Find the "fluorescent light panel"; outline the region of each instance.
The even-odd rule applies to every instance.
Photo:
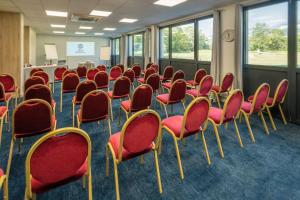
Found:
[[[62,31],[53,31],[53,33],[58,34],[64,34],[66,32]]]
[[[67,26],[65,25],[55,24],[51,24],[51,27],[54,28],[65,28]]]
[[[124,18],[122,19],[118,22],[127,23],[133,23],[139,20],[137,19]]]
[[[102,30],[109,31],[113,31],[117,29],[115,28],[105,28]]]
[[[79,29],[81,29],[90,30],[94,28],[92,27],[84,26],[80,26]]]
[[[96,10],[92,10],[90,13],[90,15],[96,16],[100,16],[105,17],[109,16],[112,12],[108,11],[102,11]]]
[[[75,34],[80,35],[85,35],[87,33],[83,32],[75,32]]]
[[[54,11],[46,10],[46,14],[49,16],[65,17],[69,16],[68,15],[68,13],[66,12],[58,11]]]
[[[94,33],[94,35],[99,36],[100,35],[104,35],[104,33]]]
[[[155,2],[154,3],[154,4],[163,6],[172,7],[182,3],[188,0],[159,0]]]

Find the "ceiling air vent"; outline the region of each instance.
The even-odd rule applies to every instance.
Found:
[[[69,19],[73,22],[78,22],[93,23],[97,23],[101,18],[102,20],[102,17],[94,16],[85,16],[76,14],[72,14],[71,18]]]

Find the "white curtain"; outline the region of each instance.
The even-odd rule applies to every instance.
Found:
[[[144,34],[144,66],[146,66],[149,62],[150,55],[149,48],[150,43],[151,31],[149,28],[146,28],[146,30]]]
[[[234,87],[239,89],[243,89],[243,77],[242,73],[243,73],[242,63],[243,51],[242,47],[243,41],[243,10],[241,5],[239,4],[236,5],[235,18],[235,58],[234,75],[235,73]]]
[[[151,25],[151,62],[158,64],[159,64],[159,30],[158,26],[155,25]]]
[[[221,71],[220,66],[220,55],[221,43],[220,24],[220,11],[214,11],[213,18],[214,18],[213,23],[213,33],[212,52],[211,71],[211,75],[213,76],[215,84],[219,85],[220,83],[220,75]]]
[[[120,45],[120,63],[122,64],[126,67],[127,67],[127,63],[128,51],[128,46],[127,35],[125,34],[121,36]]]

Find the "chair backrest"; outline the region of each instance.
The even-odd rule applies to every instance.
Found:
[[[232,87],[234,79],[234,75],[231,73],[227,73],[224,77],[222,81],[221,88],[221,92],[225,92],[229,91]]]
[[[75,92],[78,85],[80,81],[78,75],[74,73],[70,73],[65,76],[63,76],[62,85],[62,91],[71,91]]]
[[[5,91],[4,87],[2,83],[0,83],[0,102],[2,102],[6,101],[5,95]]]
[[[52,105],[52,96],[50,88],[48,86],[40,84],[36,85],[34,85],[30,87],[25,91],[24,98],[25,100],[34,99],[41,99],[47,102],[51,105]]]
[[[199,85],[199,96],[208,96],[212,88],[213,84],[213,77],[211,75],[207,75],[203,77]]]
[[[126,76],[122,76],[118,78],[117,79],[114,84],[113,92],[113,96],[120,97],[124,97],[129,95],[130,93],[130,89],[131,83],[129,79],[130,78],[124,77]]]
[[[41,71],[45,71],[41,68],[33,68],[30,72],[30,76],[31,76],[36,72]]]
[[[160,86],[160,76],[156,73],[155,73],[151,75],[147,78],[146,83],[147,84],[151,86],[153,91],[154,92],[158,90],[159,90]]]
[[[237,89],[233,91],[232,91],[230,95],[227,98],[224,104],[224,106],[221,121],[220,119],[220,123],[224,123],[223,122],[228,120],[228,121],[236,118],[241,108],[242,103],[244,98],[243,93],[241,90]]]
[[[172,66],[166,66],[164,69],[163,78],[164,80],[168,80],[172,78],[173,77],[174,69]]]
[[[286,94],[287,94],[289,83],[287,79],[283,79],[278,85],[275,92],[273,101],[273,105],[276,104],[283,103],[285,99]]]
[[[105,71],[106,73],[106,66],[105,65],[101,65],[101,64],[97,66],[97,69],[100,71]]]
[[[123,74],[123,76],[128,77],[130,80],[132,84],[134,81],[135,75],[133,70],[131,69],[127,69]]]
[[[54,71],[54,75],[56,80],[62,80],[63,74],[67,69],[64,67],[57,67]]]
[[[110,101],[108,96],[106,92],[102,91],[91,91],[85,95],[82,101],[81,106],[80,113],[80,117],[83,122],[96,121],[108,118],[110,106]]]
[[[43,78],[46,85],[50,84],[49,83],[49,76],[46,72],[42,71],[38,71],[36,72],[31,76],[37,76]]]
[[[153,64],[151,61],[150,64],[149,62],[146,66],[146,69],[150,68]]]
[[[159,72],[159,65],[155,64],[152,64],[151,67],[154,68],[156,73]]]
[[[118,151],[118,160],[121,161],[122,159],[122,152],[124,147],[129,153],[138,154],[144,152],[152,144],[156,141],[161,137],[161,120],[159,115],[155,111],[151,110],[144,110],[136,113],[129,118],[124,125],[121,130],[120,143]]]
[[[95,76],[94,80],[97,86],[97,88],[106,88],[108,87],[109,79],[108,74],[104,71],[99,71]]]
[[[204,131],[206,129],[209,112],[210,106],[210,102],[207,98],[203,97],[199,97],[195,99],[190,103],[185,111],[183,121],[180,137],[181,138],[183,138],[184,134],[186,131],[190,133],[191,132],[199,131],[200,126]]]
[[[32,100],[27,100],[18,105],[14,112],[13,117],[13,134],[17,137],[25,137],[43,133],[50,131],[53,127],[52,114],[52,108],[49,103],[43,100],[39,99],[30,99]]]
[[[140,65],[133,65],[132,68],[133,72],[134,71],[136,79],[138,77],[140,77],[141,73],[141,69]]]
[[[183,71],[181,70],[179,70],[175,72],[172,78],[171,83],[173,83],[177,80],[179,79],[183,79],[184,80],[185,79],[185,75]]]
[[[6,93],[7,92],[15,92],[16,90],[16,83],[13,76],[12,76],[8,74],[1,74],[0,77],[0,83],[2,83],[4,87]]]
[[[154,68],[150,68],[152,67],[148,68],[147,68],[145,72],[144,78],[145,82],[149,76],[155,73],[156,73]]]
[[[256,112],[258,112],[265,108],[264,107],[267,101],[267,99],[269,95],[270,88],[269,84],[265,83],[264,83],[259,86],[254,95],[251,108],[251,113]]]
[[[203,78],[203,77],[207,75],[207,73],[205,69],[199,69],[195,74],[194,81],[196,84],[200,84],[200,83]]]
[[[119,66],[115,66],[111,68],[110,73],[110,77],[114,79],[115,79],[121,76],[122,74],[122,70]]]
[[[88,80],[94,80],[95,75],[100,71],[96,68],[91,68],[93,69],[89,69],[87,72],[86,76]]]
[[[62,79],[67,75],[72,73],[77,75],[77,71],[75,70],[74,70],[69,69],[69,70],[64,71],[62,77]]]
[[[141,84],[143,85],[138,86],[135,90],[133,94],[132,100],[131,103],[131,111],[138,111],[146,109],[151,105],[152,95],[153,92],[151,86],[146,84]]]
[[[76,90],[76,94],[75,99],[77,102],[81,102],[85,95],[88,93],[97,89],[97,86],[95,82],[91,80],[87,80],[80,82],[77,87]]]
[[[179,79],[175,81],[172,85],[170,91],[169,97],[169,101],[170,103],[174,102],[178,102],[184,99],[185,98],[186,90],[186,81],[182,79]]]
[[[30,87],[34,85],[40,84],[44,85],[45,83],[44,79],[40,77],[36,76],[32,76],[30,77],[25,81],[24,86],[24,91],[25,91]]]
[[[78,75],[80,78],[85,77],[86,77],[87,71],[87,67],[85,66],[78,66],[76,70]]]
[[[117,64],[116,66],[120,67],[121,69],[122,74],[123,73],[125,69],[123,64]]]

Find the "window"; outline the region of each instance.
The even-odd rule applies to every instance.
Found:
[[[297,22],[297,32],[298,30],[297,35],[297,67],[300,68],[300,1],[297,1],[297,19],[298,17]]]
[[[113,39],[112,42],[112,55],[119,55],[120,49],[120,38],[115,38],[117,39]]]
[[[169,58],[169,27],[164,28],[160,29],[160,58]]]
[[[188,24],[172,27],[172,58],[181,59],[194,59],[194,23],[190,23]]]
[[[134,51],[133,53],[134,55],[135,56],[143,56],[143,34],[137,34],[133,36],[134,38],[134,43],[133,41],[134,47],[133,46]]]
[[[245,48],[246,64],[254,65],[277,66],[287,66],[288,62],[288,56],[287,52],[288,46],[288,41],[287,37],[288,33],[288,2],[281,2],[283,3],[278,3],[261,7],[255,7],[246,9],[245,13],[246,27],[245,26],[246,34],[246,43]]]
[[[131,35],[129,36],[128,37],[128,56],[133,56],[133,47],[132,49],[133,41],[132,40],[133,36]]]
[[[207,19],[203,19],[198,21],[198,60],[201,61],[206,61],[211,62],[212,54],[212,47],[213,29],[213,18],[209,18]]]

